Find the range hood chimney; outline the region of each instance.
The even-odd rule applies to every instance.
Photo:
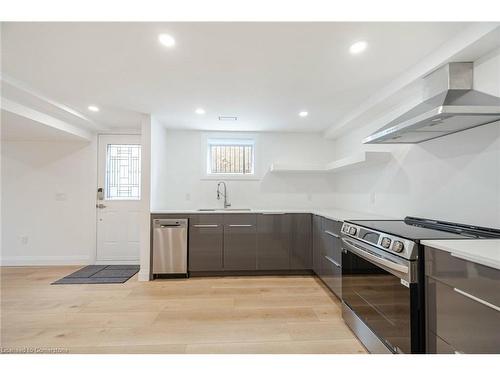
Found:
[[[418,143],[500,120],[500,98],[473,90],[473,62],[453,62],[444,66],[424,77],[424,101],[415,107],[392,121],[368,137],[364,139],[363,143],[375,144],[382,143]]]

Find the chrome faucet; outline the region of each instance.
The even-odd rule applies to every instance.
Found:
[[[225,182],[221,181],[222,182],[218,182],[217,187],[217,200],[221,200],[220,199],[222,195],[224,198],[224,209],[225,209],[231,206],[227,199],[227,187]],[[220,188],[221,184],[224,188],[224,192],[222,193],[220,190]]]

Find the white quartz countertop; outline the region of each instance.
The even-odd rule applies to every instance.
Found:
[[[245,213],[309,213],[318,215],[329,219],[341,221],[348,220],[370,220],[377,219],[381,220],[400,219],[402,218],[393,218],[372,213],[368,213],[334,208],[322,208],[300,209],[292,209],[289,208],[285,209],[256,209],[237,211],[239,210],[227,211],[222,210],[210,211],[200,211],[196,209],[183,209],[177,210],[173,209],[167,210],[153,210],[151,214],[212,214]]]
[[[454,256],[469,261],[480,264],[500,270],[500,239],[466,239],[462,240],[424,240],[420,242],[424,245],[429,246],[437,249],[449,252]]]

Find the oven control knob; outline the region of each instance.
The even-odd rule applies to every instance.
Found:
[[[400,253],[404,250],[404,246],[403,242],[399,241],[395,241],[393,244],[392,250],[398,253]]]
[[[390,247],[391,243],[391,239],[387,237],[383,237],[381,243],[382,247],[383,247],[388,249]]]
[[[357,228],[353,227],[350,227],[349,230],[349,234],[351,235],[355,235],[357,232]]]

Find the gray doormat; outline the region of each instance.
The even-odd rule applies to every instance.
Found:
[[[101,284],[124,283],[139,271],[140,265],[89,265],[67,276],[52,283],[52,285],[57,284]]]

